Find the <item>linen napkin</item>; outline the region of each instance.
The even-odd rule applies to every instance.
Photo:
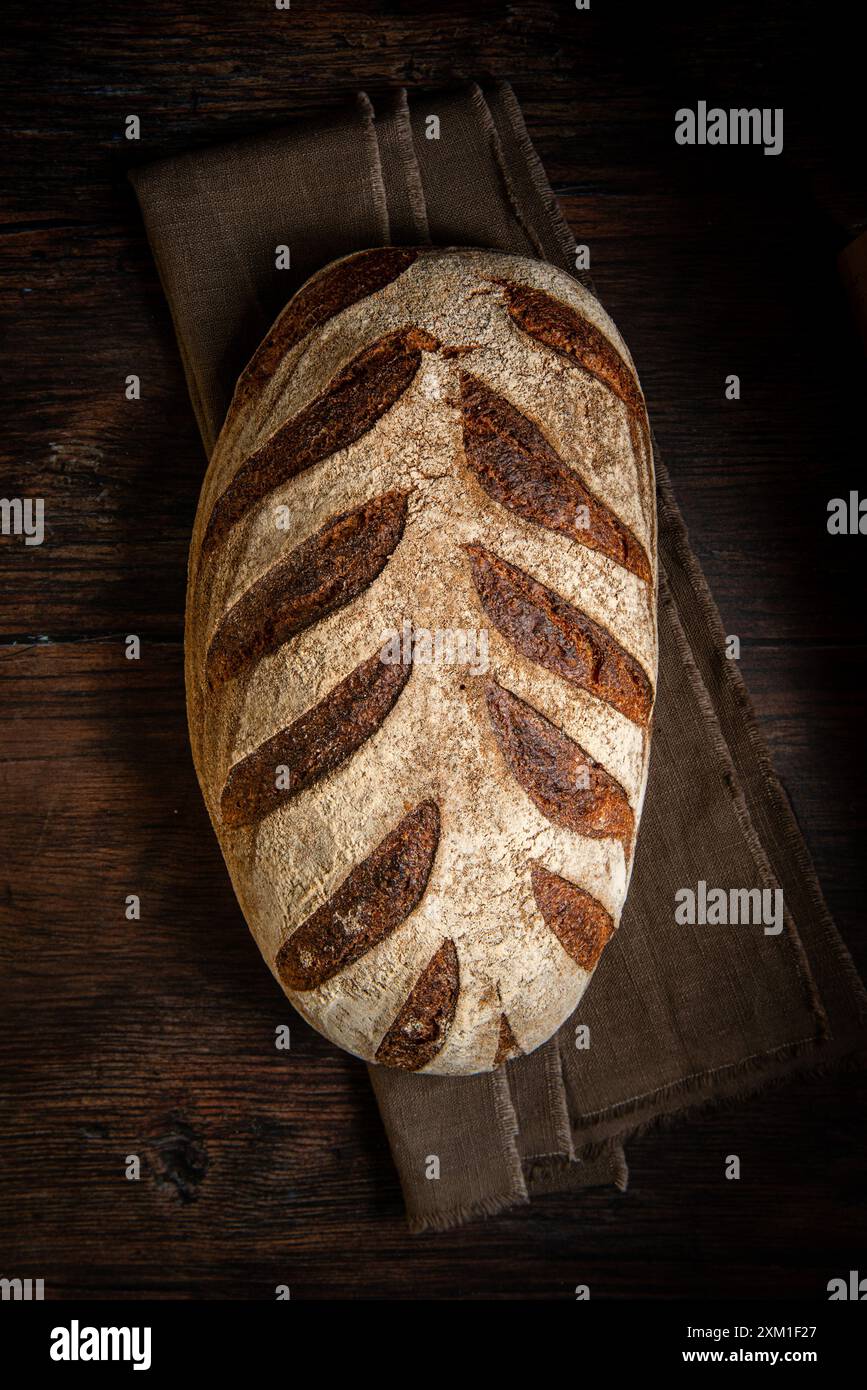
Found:
[[[666,1117],[758,1088],[795,1072],[864,1060],[867,996],[823,901],[807,851],[758,731],[736,663],[726,658],[724,634],[656,449],[660,572],[660,669],[649,782],[627,908],[576,1013],[547,1045],[489,1074],[455,1079],[368,1068],[399,1175],[411,1230],[441,1229],[530,1200],[534,1193],[608,1183],[627,1186],[623,1140]],[[286,301],[315,269],[355,249],[391,243],[485,246],[544,259],[574,273],[575,241],[557,207],[509,84],[413,97],[400,90],[375,109],[362,92],[345,112],[137,168],[131,176],[173,319],[193,405],[207,452],[213,448],[238,374]],[[712,888],[781,890],[786,913],[778,935],[759,925],[681,925],[675,921],[675,893]],[[276,247],[289,249],[290,268],[276,269]]]

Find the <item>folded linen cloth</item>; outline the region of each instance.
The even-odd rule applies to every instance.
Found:
[[[660,578],[660,669],[650,776],[629,897],[622,920],[575,1015],[546,1046],[489,1074],[457,1079],[368,1068],[401,1181],[411,1230],[440,1229],[529,1200],[535,1192],[610,1183],[627,1186],[623,1140],[666,1116],[752,1090],[797,1071],[864,1059],[867,997],[825,905],[801,836],[755,724],[736,662],[726,658],[724,631],[688,539],[657,450]],[[131,173],[176,330],[193,406],[209,454],[221,426],[237,375],[289,297],[319,267],[354,250],[385,244],[480,245],[545,259],[574,273],[575,244],[553,196],[509,85],[414,97],[398,91],[376,113],[365,94],[337,115],[162,161]],[[719,889],[781,889],[786,913],[777,935],[758,925],[681,925],[675,919],[675,893],[702,883]],[[276,247],[289,248],[291,268],[276,269]]]

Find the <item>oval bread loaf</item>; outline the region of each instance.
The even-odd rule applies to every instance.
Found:
[[[626,895],[645,785],[656,674],[656,539],[652,451],[643,397],[626,346],[597,301],[565,273],[545,264],[491,251],[382,248],[347,257],[317,274],[288,304],[241,378],[203,486],[191,551],[185,639],[189,722],[198,777],[243,911],[267,963],[299,1012],[329,1039],[364,1059],[411,1070],[458,1074],[488,1070],[545,1042],[573,1011],[618,920]]]

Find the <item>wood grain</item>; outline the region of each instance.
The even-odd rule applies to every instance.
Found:
[[[590,244],[595,284],[634,353],[657,436],[727,629],[742,639],[741,666],[841,930],[865,971],[864,623],[860,539],[827,536],[824,504],[861,482],[863,365],[834,274],[835,251],[865,220],[854,54],[837,45],[833,6],[808,20],[792,4],[730,5],[703,30],[691,11],[596,6],[583,15],[564,5],[295,4],[284,13],[252,0],[214,0],[204,8],[153,0],[146,23],[130,0],[106,8],[84,0],[57,13],[10,0],[5,74],[6,174],[0,237],[6,409],[0,496],[45,496],[48,528],[43,547],[0,540],[0,678],[3,997],[0,1273],[44,1277],[49,1297],[267,1298],[285,1281],[296,1298],[569,1298],[580,1281],[602,1297],[820,1297],[828,1278],[856,1266],[864,1244],[864,1080],[854,1075],[806,1081],[631,1144],[629,1192],[540,1197],[530,1208],[444,1235],[409,1238],[383,1132],[362,1066],[314,1034],[290,1009],[247,935],[198,792],[186,743],[180,643],[187,546],[204,463],[164,302],[125,173],[130,164],[335,106],[347,92],[508,77],[578,240]],[[679,150],[672,140],[673,110],[702,97],[726,105],[784,105],[787,146],[778,160],[747,150]],[[724,1156],[741,1155],[742,1181],[723,1181]],[[143,120],[138,146],[121,136],[128,113]],[[124,400],[127,374],[142,376],[143,400]],[[724,400],[724,377],[741,375],[742,400]],[[142,636],[141,660],[125,660],[123,636]],[[141,1182],[122,1176],[129,1153],[142,1156]],[[125,920],[124,899],[141,896],[141,921]],[[275,1028],[290,1026],[291,1051],[274,1048]]]

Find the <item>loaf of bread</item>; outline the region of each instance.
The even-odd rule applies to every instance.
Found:
[[[290,302],[242,375],[203,486],[191,550],[186,631],[188,714],[196,769],[241,907],[268,965],[299,1012],[332,1041],[367,1061],[431,1074],[487,1071],[547,1040],[574,1009],[620,916],[628,885],[645,785],[656,674],[656,548],[653,462],[644,401],[628,351],[600,304],[565,273],[543,263],[485,250],[384,248],[349,256],[318,273]]]

